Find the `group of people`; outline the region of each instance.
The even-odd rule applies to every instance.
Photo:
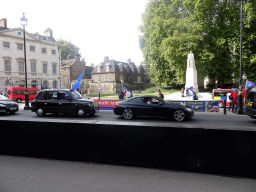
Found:
[[[118,95],[120,100],[123,100],[133,97],[133,95],[131,91],[130,90],[126,90],[122,91],[122,89],[119,89]],[[161,89],[158,89],[159,97],[163,99],[164,99],[164,95],[163,94],[160,90]]]
[[[131,91],[130,90],[126,90],[122,91],[120,88],[118,94],[120,100],[123,100],[133,97],[133,95]]]
[[[197,96],[196,92],[193,92],[192,100],[193,99],[194,100],[198,100],[198,96]],[[181,93],[181,97],[184,97],[184,89],[182,86]],[[189,90],[190,89],[186,88],[186,96],[190,95],[189,94]]]
[[[234,91],[230,91],[227,95],[227,101],[229,104],[228,110],[229,112],[232,107],[232,113],[235,113],[237,111],[238,107],[238,98],[237,93],[238,89],[236,88],[235,87]]]

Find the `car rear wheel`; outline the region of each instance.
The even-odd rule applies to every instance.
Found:
[[[173,116],[175,120],[180,122],[185,120],[186,116],[185,112],[184,111],[179,109],[180,110],[177,110],[175,111]]]
[[[45,114],[45,112],[43,108],[41,107],[40,107],[36,110],[36,114],[40,117],[44,116]]]
[[[81,108],[78,108],[77,112],[77,116],[80,117],[85,117],[86,113],[86,110],[85,109],[80,107]]]
[[[130,109],[125,109],[123,112],[123,117],[128,120],[132,119],[134,116],[133,111]]]
[[[22,101],[21,97],[20,99],[19,97],[16,101],[18,102],[16,103],[21,103]]]

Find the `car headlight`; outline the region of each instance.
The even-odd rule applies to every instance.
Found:
[[[2,104],[0,104],[0,107],[6,107],[6,105]]]
[[[192,112],[193,112],[193,109],[191,108],[185,108],[187,111]]]

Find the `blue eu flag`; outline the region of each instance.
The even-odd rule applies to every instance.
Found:
[[[123,84],[122,86],[122,90],[128,90]]]
[[[83,75],[84,71],[79,77],[73,86],[72,89],[79,91],[79,89]]]
[[[247,80],[246,84],[245,89],[249,89],[248,88],[256,85],[256,83],[252,82]]]

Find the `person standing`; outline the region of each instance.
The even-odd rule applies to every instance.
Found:
[[[124,98],[124,94],[122,90],[120,88],[118,94],[120,100],[123,100]]]
[[[198,100],[198,97],[194,91],[193,94],[193,100]]]
[[[233,99],[229,97],[232,96],[231,93],[231,92],[230,90],[227,94],[227,101],[229,104],[228,111],[230,111],[231,107],[232,100],[230,99]]]
[[[124,99],[126,99],[126,92],[128,91],[124,90],[123,92],[124,96]]]
[[[235,113],[236,112],[238,107],[237,98],[237,90],[239,89],[235,88],[234,91],[231,92],[232,98],[233,98],[232,101],[232,113]],[[235,106],[236,104],[236,108]]]
[[[159,97],[163,99],[164,99],[164,96],[160,90],[159,88],[158,93],[159,91]]]
[[[128,99],[132,97],[130,90],[128,90],[126,94],[126,99]]]
[[[184,88],[182,86],[181,93],[181,97],[184,97]]]

